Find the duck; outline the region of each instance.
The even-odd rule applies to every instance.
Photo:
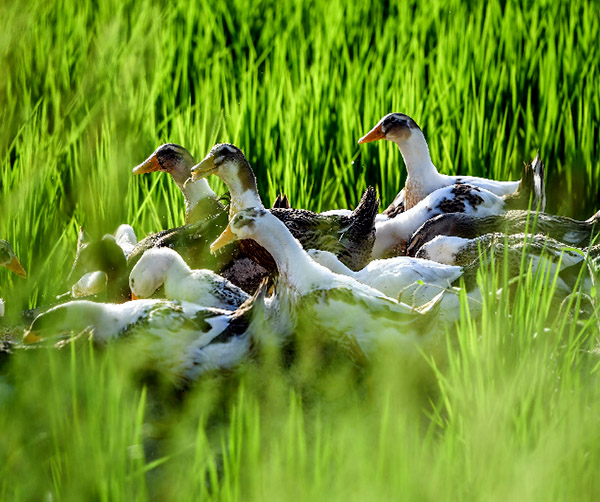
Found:
[[[381,292],[390,297],[398,299],[409,305],[415,306],[422,305],[430,301],[443,290],[450,287],[461,277],[463,272],[462,267],[458,266],[440,264],[434,261],[402,256],[371,261],[368,265],[359,271],[352,271],[347,267],[331,252],[319,250],[309,250],[308,254],[314,261],[335,273],[348,276]]]
[[[163,247],[148,249],[130,272],[129,283],[131,291],[135,298],[146,298],[152,295],[160,286],[164,285],[164,294],[167,299],[186,301],[209,307],[234,310],[242,305],[250,297],[247,293],[224,278],[210,270],[204,269],[192,270],[177,252],[169,248]]]
[[[122,250],[124,254],[125,258],[128,258],[138,242],[137,237],[134,230],[132,226],[128,224],[121,224],[114,233],[114,237],[116,242]]]
[[[17,257],[12,247],[8,241],[0,239],[0,266],[4,267],[21,277],[26,278],[27,274]],[[0,297],[0,317],[3,317],[5,313],[5,305],[4,300]]]
[[[121,304],[99,303],[86,300],[76,300],[56,306],[37,316],[23,335],[23,343],[27,345],[53,343],[56,348],[89,336],[95,345],[101,347],[120,339],[126,339],[135,344],[137,359],[148,360],[152,368],[159,369],[176,387],[186,387],[208,372],[230,370],[252,357],[260,326],[253,323],[254,312],[261,307],[265,293],[259,289],[257,294],[234,311],[207,307],[188,302],[159,299],[140,299]]]
[[[373,353],[383,347],[395,347],[399,352],[415,354],[434,337],[439,324],[434,301],[420,309],[414,309],[351,277],[334,273],[313,260],[283,222],[273,213],[261,207],[243,209],[234,216],[225,230],[211,246],[213,252],[236,240],[253,238],[274,257],[278,273],[268,307],[268,318],[280,323],[285,319],[286,327],[285,332],[280,324],[276,330],[286,337],[288,332],[301,333],[324,340],[333,340],[341,346],[356,363],[369,362]]]
[[[508,210],[518,208],[529,208],[530,200],[534,206],[540,201],[544,191],[543,176],[544,167],[538,155],[531,163],[526,165],[525,174],[520,183],[519,189],[513,194],[502,196],[497,195],[483,188],[467,184],[457,184],[443,187],[436,190],[428,195],[414,206],[392,218],[383,221],[375,222],[376,236],[372,251],[372,260],[405,254],[407,245],[414,232],[429,219],[443,213],[463,213],[480,218],[496,214],[502,214]]]
[[[374,220],[378,210],[377,193],[370,186],[365,192],[359,204],[350,216],[342,215],[324,215],[301,209],[272,208],[270,212],[277,218],[281,220],[306,249],[321,249],[333,252],[347,266],[353,270],[360,270],[368,263],[375,238]],[[250,164],[241,150],[233,145],[224,143],[215,145],[206,157],[197,165],[192,168],[192,179],[201,179],[213,174],[219,177],[227,186],[231,195],[229,214],[230,218],[245,208],[265,208],[257,189],[256,178]],[[275,264],[271,256],[255,244],[241,240],[241,245],[248,255],[257,260],[266,270],[276,270]]]
[[[98,270],[86,273],[71,287],[70,294],[72,298],[82,298],[101,294],[107,289],[108,283],[108,275],[106,272]]]
[[[546,235],[563,243],[580,248],[588,247],[596,240],[600,230],[600,211],[585,221],[579,221],[563,216],[553,215],[542,212],[532,212],[525,210],[511,210],[501,214],[497,214],[481,217],[464,213],[453,213],[441,214],[428,220],[415,231],[409,240],[406,251],[408,256],[415,256],[419,249],[427,242],[440,235],[454,236],[472,239],[487,233],[540,233]]]
[[[66,280],[71,292],[59,296],[60,300],[68,296],[79,298],[94,295],[100,295],[98,299],[107,300],[113,302],[123,302],[130,299],[130,293],[128,284],[127,261],[126,254],[132,250],[131,239],[135,234],[129,225],[120,225],[115,235],[105,234],[99,239],[91,239],[82,227],[79,231],[76,256]],[[101,289],[104,279],[105,289]]]
[[[191,169],[196,163],[190,152],[180,145],[173,143],[168,143],[159,146],[147,159],[132,170],[133,174],[141,174],[159,171],[168,173],[184,195],[185,207],[185,223],[190,224],[224,212],[225,208],[205,179],[191,180]]]
[[[501,233],[490,233],[471,239],[453,236],[439,236],[424,244],[417,253],[417,257],[434,260],[440,263],[459,265],[473,273],[465,273],[466,282],[474,282],[478,265],[485,259],[489,262],[494,255],[501,269],[507,266],[505,273],[510,277],[518,277],[523,269],[522,261],[525,260],[525,270],[531,269],[532,273],[536,274],[543,270],[551,282],[556,275],[556,291],[564,296],[573,293],[576,286],[581,285],[584,293],[591,294],[593,283],[592,275],[597,275],[600,270],[600,244],[584,248],[578,248],[567,245],[543,234],[518,234],[508,235]],[[580,284],[581,267],[585,264],[589,265],[583,276]]]
[[[562,260],[562,268],[570,267],[580,263],[585,255],[585,250],[567,246],[552,238],[542,234],[515,234],[509,235],[502,233],[490,233],[471,239],[454,236],[438,236],[423,245],[416,254],[417,257],[448,265],[466,266],[479,261],[484,253],[501,256],[505,251],[509,253],[509,260],[519,264],[524,249],[528,255],[536,258],[544,254],[548,255],[555,261]]]
[[[405,186],[398,194],[392,203],[384,212],[388,217],[393,217],[413,207],[434,191],[445,186],[466,183],[489,191],[499,196],[508,196],[515,193],[519,188],[521,181],[500,181],[472,176],[450,176],[439,173],[432,161],[426,139],[421,129],[411,117],[402,113],[388,113],[368,132],[357,142],[361,144],[383,139],[396,143],[404,160],[407,171]],[[545,207],[545,197],[543,193],[539,203],[542,212]]]

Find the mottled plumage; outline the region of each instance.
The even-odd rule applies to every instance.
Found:
[[[507,209],[528,207],[531,197],[534,206],[541,195],[539,191],[544,189],[540,177],[543,181],[543,165],[537,157],[526,169],[527,174],[522,181],[522,186],[513,194],[505,196],[499,196],[485,189],[466,184],[457,184],[444,187],[436,190],[427,196],[412,208],[389,219],[376,222],[376,237],[372,255],[373,259],[405,254],[408,242],[415,231],[429,219],[440,214],[458,212],[480,217],[504,213]]]
[[[443,214],[430,219],[418,228],[411,237],[407,249],[407,254],[414,257],[419,249],[427,242],[440,235],[455,236],[470,239],[489,233],[505,233],[512,234],[526,232],[544,234],[566,244],[578,247],[584,247],[589,246],[600,232],[600,212],[585,221],[578,221],[567,217],[519,210],[513,210],[502,214],[479,217],[473,215],[461,213]]]

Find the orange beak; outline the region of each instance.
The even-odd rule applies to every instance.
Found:
[[[155,152],[149,158],[139,165],[133,168],[132,172],[135,174],[141,174],[153,172],[161,170],[161,166]]]
[[[137,300],[139,299],[132,291],[131,294],[131,300]]]
[[[22,277],[27,277],[27,273],[26,272],[16,257],[13,257],[11,262],[4,266],[16,274]]]
[[[211,244],[210,248],[210,252],[213,253],[217,250],[223,247],[238,238],[235,235],[231,230],[229,224],[219,237]]]
[[[385,139],[386,135],[383,132],[381,123],[379,123],[369,132],[366,135],[359,139],[358,144],[366,143],[382,139]]]
[[[36,335],[32,332],[28,330],[24,335],[23,338],[23,343],[28,345],[29,344],[37,343],[38,342],[42,340],[42,338]]]

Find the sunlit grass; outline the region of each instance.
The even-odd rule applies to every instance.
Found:
[[[282,189],[294,206],[318,210],[354,206],[367,186],[376,184],[385,207],[403,184],[406,174],[396,147],[388,142],[358,146],[355,142],[388,111],[409,113],[425,131],[434,161],[440,170],[516,180],[524,162],[539,150],[547,168],[548,210],[584,219],[597,210],[600,169],[600,8],[594,1],[551,2],[429,0],[425,2],[202,2],[103,1],[89,4],[58,0],[2,3],[0,106],[0,237],[10,240],[30,276],[26,281],[0,268],[0,282],[9,320],[17,318],[22,308],[48,303],[66,288],[64,281],[74,255],[80,224],[94,236],[113,231],[126,221],[141,235],[183,223],[183,199],[167,175],[133,177],[130,171],[163,141],[181,143],[200,160],[216,141],[230,141],[242,148],[254,167],[266,204]],[[199,384],[183,400],[140,375],[126,349],[25,352],[0,368],[0,499],[108,500],[163,499],[280,500],[291,498],[333,500],[414,499],[533,500],[594,498],[598,494],[599,414],[596,316],[577,318],[585,298],[575,295],[562,304],[552,301],[552,279],[524,273],[514,285],[499,273],[480,275],[486,292],[502,287],[500,297],[486,295],[480,320],[464,318],[448,331],[447,357],[399,368],[385,358],[357,383],[326,372],[317,379],[251,363],[238,376],[211,378]],[[211,178],[210,182],[221,193],[224,186]]]

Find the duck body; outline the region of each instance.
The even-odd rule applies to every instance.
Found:
[[[113,302],[123,302],[130,299],[130,293],[128,285],[127,260],[125,253],[126,252],[113,235],[105,234],[101,239],[89,240],[84,231],[80,228],[76,256],[67,279],[71,293],[75,292],[79,297],[101,293],[101,299]],[[101,283],[101,274],[105,274],[106,278],[104,292],[98,289]]]
[[[200,269],[192,270],[177,252],[169,248],[154,248],[147,250],[131,271],[129,280],[131,292],[138,298],[145,298],[150,296],[163,284],[166,299],[179,300],[195,303],[203,306],[234,310],[239,307],[248,299],[249,295],[226,279],[208,269]]]
[[[154,299],[132,301],[122,304],[105,304],[82,300],[69,302],[55,307],[36,317],[24,337],[24,343],[33,343],[74,332],[89,332],[95,344],[104,345],[119,338],[135,339],[144,357],[148,358],[153,367],[160,369],[179,386],[192,381],[208,371],[230,369],[249,357],[252,345],[250,330],[252,302],[234,312],[200,306],[193,303]]]
[[[317,262],[335,273],[349,276],[393,298],[400,299],[406,304],[415,306],[422,305],[430,301],[444,289],[449,287],[462,276],[462,268],[458,266],[446,265],[429,260],[402,256],[386,259],[374,260],[361,270],[354,272],[346,267],[331,253],[324,251],[310,250],[308,254]]]
[[[355,359],[367,358],[378,347],[382,345],[405,349],[415,349],[415,345],[429,339],[436,330],[435,323],[437,319],[430,311],[423,313],[393,299],[379,291],[350,277],[334,273],[314,261],[310,257],[281,221],[264,209],[247,209],[239,212],[231,221],[227,229],[213,245],[215,249],[234,239],[252,238],[271,253],[277,264],[279,273],[271,306],[278,311],[272,317],[277,319],[286,318],[292,331],[316,333],[324,339],[331,338],[346,348]]]
[[[400,151],[407,169],[407,176],[404,189],[400,191],[390,206],[385,210],[384,214],[393,217],[413,207],[430,194],[443,187],[462,183],[469,184],[489,191],[499,196],[515,195],[522,181],[500,181],[474,176],[452,176],[439,173],[432,161],[427,143],[423,132],[413,119],[407,115],[400,113],[390,113],[381,119],[373,129],[359,140],[359,144],[384,139],[396,143]],[[545,205],[545,197],[540,200],[542,211]]]
[[[454,236],[472,239],[488,233],[505,233],[512,234],[528,232],[533,233],[541,233],[566,244],[581,248],[589,246],[600,232],[600,212],[585,221],[580,221],[565,217],[540,212],[536,213],[523,210],[512,210],[502,214],[480,217],[464,213],[458,213],[442,214],[426,221],[422,226],[417,229],[411,237],[407,247],[407,254],[414,257],[419,249],[427,242],[440,235]]]
[[[306,249],[314,248],[327,250],[336,254],[344,264],[354,270],[360,269],[368,263],[371,249],[375,239],[374,220],[378,210],[378,200],[374,188],[369,188],[354,211],[349,214],[319,214],[300,209],[274,208],[270,210],[272,214],[285,224],[293,236],[297,238]],[[230,217],[245,208],[265,208],[258,193],[255,174],[243,153],[239,148],[229,144],[218,144],[213,147],[205,159],[192,169],[193,179],[200,179],[212,174],[219,176],[229,189],[231,194]],[[255,243],[241,241],[242,249],[265,268],[272,271],[276,269],[274,260]]]

